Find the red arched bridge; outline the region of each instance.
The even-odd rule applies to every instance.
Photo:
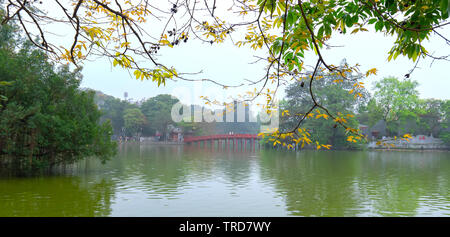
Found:
[[[195,143],[199,148],[202,144],[206,148],[209,143],[213,149],[217,145],[218,148],[224,148],[224,144],[227,149],[231,147],[235,149],[240,149],[238,148],[245,149],[250,144],[254,150],[258,144],[258,140],[261,138],[254,134],[218,134],[220,135],[197,136],[190,136],[184,137],[184,143],[189,144]]]

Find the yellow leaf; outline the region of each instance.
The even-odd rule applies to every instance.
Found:
[[[356,33],[360,30],[357,28],[355,29],[350,33],[352,34]]]
[[[370,75],[371,74],[376,75],[377,73],[377,69],[375,68],[373,68],[369,70],[366,72],[366,77]]]
[[[139,79],[141,77],[141,73],[143,73],[139,70],[135,70],[134,73],[134,74],[136,77],[136,79]]]
[[[113,64],[113,66],[115,66],[119,63],[117,59],[114,59]]]

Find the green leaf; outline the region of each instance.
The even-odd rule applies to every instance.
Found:
[[[318,31],[317,36],[319,39],[323,38],[324,26],[321,26]]]
[[[349,27],[353,26],[353,19],[349,16],[345,18],[345,23],[347,27]]]
[[[284,56],[285,64],[288,64],[289,62],[289,60],[291,60],[293,56],[293,52],[290,52],[288,53]]]
[[[332,34],[332,30],[330,25],[328,24],[323,25],[325,26],[325,31],[326,35],[331,35]]]
[[[351,18],[352,20],[352,24],[353,24],[357,23],[359,19],[358,16],[359,15],[355,15]]]
[[[373,24],[378,21],[376,20],[378,19],[372,18],[374,19],[370,19],[368,22],[368,24]]]
[[[389,61],[387,62],[391,61],[392,57],[393,57],[393,53],[390,53],[387,60]]]
[[[440,8],[443,14],[449,11],[448,7],[449,5],[449,0],[441,0],[440,3]]]
[[[394,54],[393,59],[394,57],[394,60],[397,58],[401,51],[399,50],[397,50]]]
[[[294,22],[294,15],[292,11],[288,12],[288,13],[286,21],[287,26],[289,26],[293,24]]]
[[[376,32],[377,31],[381,31],[383,27],[384,23],[382,21],[378,21],[375,25]]]
[[[418,56],[419,56],[420,52],[420,48],[419,48],[420,46],[419,45],[415,45],[414,50],[414,52],[412,54],[412,60],[415,62],[416,61]]]
[[[442,13],[442,17],[445,19],[449,17],[450,9],[450,0],[441,0],[440,3],[440,9]]]

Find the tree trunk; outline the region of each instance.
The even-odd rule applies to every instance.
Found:
[[[32,161],[33,157],[34,149],[36,145],[36,133],[37,133],[36,129],[32,129],[31,136],[30,147],[29,162],[29,166],[32,167]]]

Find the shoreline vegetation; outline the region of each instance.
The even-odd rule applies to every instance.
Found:
[[[50,169],[61,164],[72,164],[87,157],[94,156],[104,162],[117,153],[116,141],[111,140],[112,132],[110,121],[100,121],[102,113],[94,103],[94,91],[79,89],[82,78],[81,69],[71,70],[68,65],[57,66],[49,61],[48,56],[41,50],[36,48],[28,41],[20,37],[15,25],[0,25],[0,34],[2,38],[0,44],[0,167],[27,174]],[[3,16],[0,10],[0,22]]]
[[[439,151],[446,152],[450,151],[450,147],[428,148],[405,148],[399,147],[383,146],[369,147],[369,145],[362,145],[362,147],[346,148],[333,149],[329,151],[362,151],[366,150],[371,151],[375,150],[386,151],[417,151],[430,152]],[[189,145],[183,142],[169,141],[123,141],[118,143],[118,145],[130,144],[149,145],[162,145],[195,146],[193,145]],[[307,146],[300,150],[291,149],[292,151],[311,150],[318,150],[311,146]],[[277,149],[277,147],[265,146],[263,144],[259,144],[263,147],[270,149]],[[289,150],[280,147],[278,147],[282,150]]]
[[[388,151],[405,152],[450,152],[450,150],[449,148],[445,149],[444,148],[430,149],[425,149],[407,148],[368,148],[368,150],[373,151],[375,150],[380,151]]]

